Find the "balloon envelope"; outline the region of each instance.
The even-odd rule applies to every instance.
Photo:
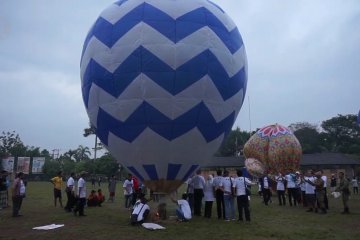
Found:
[[[293,133],[287,128],[280,125],[276,124],[274,125],[266,126],[257,131],[248,141],[244,146],[244,155],[248,158],[255,158],[261,162],[265,166],[266,172],[272,174],[276,174],[280,172],[285,173],[297,170],[299,166],[302,154],[301,146],[299,142]]]
[[[263,164],[258,160],[253,158],[249,158],[245,160],[245,166],[248,172],[253,176],[259,178],[263,176],[265,172],[265,168]]]
[[[90,30],[84,44],[81,62],[82,91],[83,99],[91,124],[96,128],[97,136],[116,159],[150,188],[155,191],[170,192],[174,190],[205,162],[209,161],[231,128],[241,107],[245,95],[247,80],[247,62],[245,50],[239,31],[231,19],[216,4],[206,0],[122,0],[116,2],[103,11]]]

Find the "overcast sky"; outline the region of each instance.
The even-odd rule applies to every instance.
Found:
[[[356,0],[291,1],[277,0],[213,0],[232,18],[239,28],[247,51],[249,75],[247,94],[241,111],[234,126],[249,131],[251,125],[252,130],[270,124],[277,123],[287,126],[292,123],[305,121],[316,124],[340,114],[357,114],[360,106],[360,2]],[[112,0],[64,0],[60,1],[38,0],[1,0],[0,5],[0,131],[17,131],[25,145],[34,146],[49,150],[60,149],[61,153],[82,145],[92,147],[94,139],[82,137],[83,129],[88,127],[88,118],[81,98],[79,66],[83,42],[89,29],[102,10],[112,3]]]

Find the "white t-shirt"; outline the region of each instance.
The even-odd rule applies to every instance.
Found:
[[[285,176],[286,182],[287,180],[287,188],[295,188],[296,186],[296,181],[295,183],[296,179],[295,181],[296,178],[294,174],[289,174]]]
[[[205,184],[205,180],[203,176],[199,175],[197,175],[193,177],[191,181],[193,183],[194,187],[194,189],[204,189]]]
[[[276,179],[275,179],[277,183],[277,185],[276,189],[279,191],[284,191],[285,189],[285,183],[284,185],[285,178],[281,177],[276,177]]]
[[[222,187],[222,183],[223,177],[221,176],[216,176],[216,178],[215,176],[213,180],[213,184],[215,188],[215,190],[216,190]]]
[[[215,200],[214,191],[213,180],[210,180],[206,181],[204,189],[204,201],[213,201]]]
[[[178,204],[180,208],[184,215],[185,219],[191,219],[192,215],[191,217],[191,211],[188,201],[183,199],[181,199],[177,201]]]
[[[19,192],[20,190],[20,195],[23,196],[25,195],[26,189],[25,185],[22,179],[20,182],[20,188]]]
[[[78,181],[78,194],[80,198],[86,198],[86,187],[85,180],[81,177]]]
[[[232,183],[234,180],[229,177],[224,177],[222,183],[223,189],[224,191],[224,195],[231,195],[231,191]]]
[[[135,203],[134,208],[132,214],[138,214],[137,221],[140,221],[144,220],[144,216],[145,210],[150,210],[150,209],[149,205],[141,203],[141,201],[139,200]]]
[[[124,182],[123,186],[124,190],[124,195],[131,195],[133,192],[133,180],[129,180],[127,178]]]
[[[74,180],[71,176],[67,181],[67,187],[71,187],[73,191],[74,185]]]
[[[326,188],[327,186],[327,176],[321,176],[321,178],[324,182],[324,183],[323,187]]]
[[[236,190],[236,194],[237,196],[241,196],[246,195],[246,185],[251,185],[252,183],[248,178],[244,177],[236,177],[233,182],[233,186]]]
[[[305,194],[315,194],[315,186],[312,185],[305,181]],[[315,180],[315,177],[304,177],[305,180],[308,180],[312,182],[313,184]]]
[[[269,189],[269,181],[268,177],[265,176],[263,179],[263,185],[264,189]]]

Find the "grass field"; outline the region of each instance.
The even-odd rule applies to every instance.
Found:
[[[24,216],[17,218],[11,218],[11,208],[0,209],[0,239],[24,239],[28,240],[35,239],[39,240],[44,239],[63,239],[67,240],[76,239],[169,239],[173,240],[180,239],[222,239],[249,239],[253,240],[268,239],[360,239],[360,195],[352,195],[349,203],[351,215],[341,215],[342,207],[340,199],[329,199],[330,211],[325,215],[305,212],[304,207],[282,207],[277,205],[277,199],[273,196],[273,203],[268,206],[262,205],[260,197],[253,195],[251,201],[251,212],[252,222],[248,224],[234,221],[228,222],[217,219],[215,215],[216,210],[214,205],[212,219],[206,219],[202,217],[196,217],[186,223],[178,223],[172,219],[160,222],[167,230],[150,231],[140,227],[129,226],[129,211],[124,209],[122,189],[119,183],[117,187],[116,198],[114,203],[105,202],[101,208],[85,208],[86,217],[76,217],[60,208],[53,207],[52,184],[44,182],[29,182],[27,189],[27,196],[24,200],[21,212]],[[33,227],[45,225],[54,223],[66,225],[61,228],[49,231],[32,230]],[[171,213],[175,208],[174,204],[169,203],[168,208],[169,215],[175,215]],[[102,190],[108,196],[106,184],[102,184]],[[89,184],[86,189],[92,190]],[[66,196],[64,196],[63,201],[65,205]],[[155,202],[150,205],[155,206]]]

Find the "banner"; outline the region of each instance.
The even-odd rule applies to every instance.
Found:
[[[32,168],[32,173],[34,174],[38,174],[43,173],[42,170],[43,167],[45,162],[45,157],[33,157]]]
[[[2,159],[2,166],[5,171],[12,173],[14,169],[14,157],[10,157]]]
[[[30,158],[31,157],[18,157],[17,166],[17,172],[23,172],[25,174],[29,174]]]

